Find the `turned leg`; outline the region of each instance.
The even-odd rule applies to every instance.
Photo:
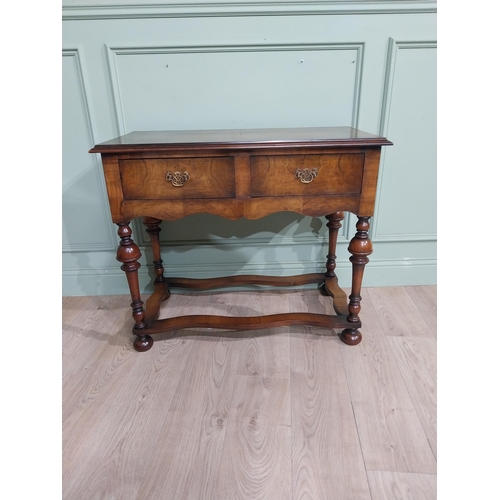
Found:
[[[369,217],[358,217],[358,221],[356,226],[357,232],[350,242],[348,249],[351,254],[350,260],[352,264],[352,285],[351,294],[349,300],[347,320],[353,323],[353,328],[348,328],[343,330],[340,337],[344,343],[351,345],[355,345],[361,342],[362,336],[358,329],[360,327],[355,325],[360,323],[359,313],[361,309],[360,303],[361,301],[361,287],[363,274],[365,265],[369,262],[368,255],[372,254],[372,243],[368,237],[369,223]]]
[[[151,217],[144,217],[143,222],[146,227],[146,232],[150,235],[150,239],[152,247],[153,255],[153,261],[155,273],[156,274],[155,283],[162,283],[166,281],[164,274],[163,262],[161,258],[161,248],[159,238],[159,234],[161,230],[160,226],[161,220]],[[165,299],[167,299],[170,294],[169,293]]]
[[[145,313],[140,295],[140,289],[138,275],[138,270],[140,266],[139,260],[141,253],[138,247],[133,241],[131,237],[132,231],[128,223],[118,223],[118,234],[121,240],[117,252],[117,260],[122,263],[121,268],[126,274],[132,300],[131,304],[133,317],[135,321],[134,330],[136,337],[133,344],[136,351],[144,352],[150,349],[153,344],[153,339],[148,335],[140,331],[146,328],[145,317]]]
[[[327,256],[327,260],[326,267],[327,271],[325,274],[326,277],[335,277],[336,259],[336,249],[339,229],[342,227],[341,221],[342,222],[344,218],[344,212],[337,212],[326,216],[328,221],[327,226],[329,230],[329,252]]]
[[[338,234],[339,230],[342,226],[341,222],[344,218],[344,212],[337,212],[326,216],[328,221],[327,226],[329,230],[329,247],[326,266],[327,271],[325,274],[326,279],[335,277],[336,259],[336,250]],[[320,292],[325,296],[329,296],[325,289],[325,283],[323,282],[319,288]]]

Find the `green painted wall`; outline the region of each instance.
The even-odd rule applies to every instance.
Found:
[[[115,1],[96,2],[63,1],[63,294],[68,295],[128,294],[126,281],[114,256],[118,238],[110,218],[99,156],[86,153],[94,144],[134,130],[198,129],[348,125],[387,136],[395,145],[384,150],[375,216],[372,221],[373,256],[365,271],[365,286],[432,284],[436,282],[436,3],[423,1],[351,2],[347,1],[217,2],[196,1],[186,4],[149,1],[147,6]],[[281,212],[257,221],[227,221],[216,216],[200,215],[163,223],[162,239],[168,244],[163,255],[168,274],[189,277],[206,277],[240,273],[280,275],[323,271],[327,247],[325,220]],[[354,233],[354,217],[348,217],[339,239],[338,272],[341,285],[350,286],[350,267],[347,243]],[[147,235],[137,223],[133,234],[143,251],[143,264],[150,253]],[[145,265],[140,269],[142,287],[147,288],[152,270]]]

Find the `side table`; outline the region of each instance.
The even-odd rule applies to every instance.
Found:
[[[372,244],[368,236],[370,218],[373,214],[381,148],[393,144],[385,138],[348,127],[134,132],[94,146],[89,153],[101,153],[112,219],[117,226],[121,241],[116,255],[127,278],[132,300],[134,347],[137,351],[148,351],[153,345],[152,335],[174,330],[193,327],[238,330],[249,330],[291,325],[308,325],[342,330],[340,337],[345,344],[356,345],[362,340],[360,316],[361,288],[364,268],[372,251]],[[257,219],[279,211],[291,211],[310,216],[326,216],[329,233],[329,248],[326,263],[326,272],[283,277],[244,275],[206,279],[185,279],[177,277],[165,277],[159,239],[161,220],[177,220],[195,213],[210,213],[234,220],[242,218]],[[252,284],[274,286],[296,286],[318,282],[320,293],[331,297],[334,314],[288,313],[251,317],[231,317],[211,315],[190,315],[159,320],[160,304],[170,296],[170,288],[178,287],[199,290]],[[131,219],[142,217],[151,241],[155,274],[154,291],[145,304],[141,300],[138,276],[140,250],[132,238]],[[335,272],[337,238],[345,210],[357,215],[357,230],[348,247],[352,269],[352,289],[348,298],[339,286]]]

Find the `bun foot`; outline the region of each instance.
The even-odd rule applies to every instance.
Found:
[[[349,345],[356,345],[360,343],[362,339],[362,335],[361,334],[358,330],[354,329],[344,329],[340,335],[340,339],[346,344]]]
[[[142,335],[144,336],[137,336],[134,341],[133,344],[134,349],[139,352],[143,352],[148,351],[152,347],[154,342],[151,336],[147,335]]]
[[[326,290],[326,286],[325,282],[318,284],[318,289],[321,295],[329,297],[330,296]]]

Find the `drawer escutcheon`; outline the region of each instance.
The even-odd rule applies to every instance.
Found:
[[[172,185],[176,187],[180,187],[184,185],[189,179],[190,181],[190,177],[187,171],[183,172],[185,173],[177,172],[172,173],[169,170],[166,175],[166,180],[172,183]]]
[[[295,173],[295,177],[299,179],[302,183],[307,184],[313,181],[313,179],[317,177],[318,175],[318,169],[316,168],[310,169],[306,168],[302,169],[298,168]]]

